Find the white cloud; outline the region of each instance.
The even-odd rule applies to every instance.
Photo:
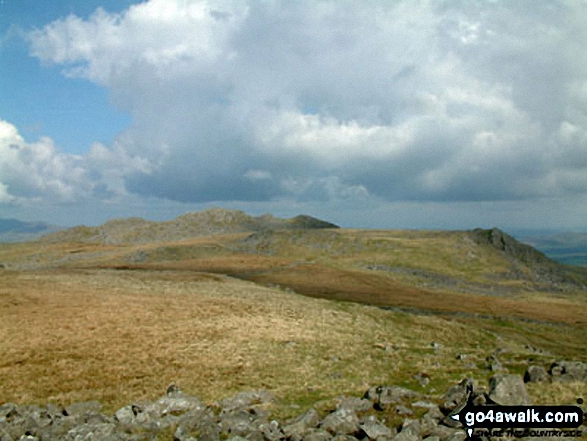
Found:
[[[310,199],[379,198],[389,200],[473,201],[519,199],[587,193],[587,92],[587,49],[583,44],[587,7],[581,1],[542,4],[504,3],[363,2],[359,3],[153,0],[131,6],[123,13],[111,14],[98,10],[86,20],[71,16],[29,34],[31,53],[43,61],[60,65],[67,75],[80,76],[108,88],[114,102],[132,114],[134,124],[110,147],[96,145],[82,160],[58,153],[48,141],[34,148],[34,156],[51,164],[35,188],[44,187],[63,198],[74,198],[99,186],[114,194],[132,193],[187,202],[234,200],[263,201],[290,198]]]
[[[0,121],[0,179],[2,186],[2,202],[8,202],[29,199],[39,198],[47,195],[63,201],[73,201],[79,195],[88,190],[84,177],[84,171],[80,164],[82,158],[58,152],[52,141],[45,137],[34,143],[26,143],[13,125],[5,121]]]
[[[59,151],[51,139],[44,137],[33,143],[26,142],[19,133],[17,128],[9,122],[0,120],[0,203],[14,203],[18,204],[37,203],[41,201],[70,204],[93,198],[104,199],[125,195],[124,176],[132,172],[149,173],[149,164],[139,157],[131,157],[119,149],[111,150],[97,143],[92,147],[86,156],[74,155]]]

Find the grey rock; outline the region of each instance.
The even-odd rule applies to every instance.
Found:
[[[432,409],[423,416],[420,421],[422,435],[425,436],[431,433],[438,424],[443,420],[444,416],[437,407],[436,409]]]
[[[488,396],[494,402],[501,405],[521,405],[532,404],[522,378],[516,375],[496,375],[490,379],[490,390]]]
[[[401,415],[408,415],[406,416],[413,415],[413,414],[412,410],[402,405],[397,405],[396,407],[395,405],[395,410],[396,414]]]
[[[205,407],[198,397],[189,396],[181,393],[169,394],[157,400],[154,404],[154,409],[158,412],[160,416],[170,415],[179,415],[190,411],[202,409]]]
[[[290,438],[295,437],[302,438],[305,434],[309,433],[310,429],[313,429],[317,427],[319,423],[319,415],[315,409],[310,409],[305,413],[289,421],[282,429],[286,437]]]
[[[450,436],[446,441],[464,441],[467,439],[467,435],[466,434],[463,430],[459,430]]]
[[[439,407],[446,416],[452,413],[456,413],[466,405],[470,395],[473,393],[474,386],[472,379],[466,378],[457,385],[451,386],[443,397],[444,403]]]
[[[587,381],[587,363],[572,361],[559,361],[552,364],[549,370],[553,381]]]
[[[259,425],[259,429],[263,436],[263,439],[267,441],[277,441],[286,437],[280,427],[279,423],[276,421],[272,421],[269,423],[264,423]]]
[[[343,397],[337,407],[338,410],[343,408],[357,412],[367,412],[373,408],[373,403],[369,400],[364,398],[352,397]]]
[[[74,403],[64,408],[65,415],[74,416],[78,415],[84,417],[89,414],[96,414],[100,412],[102,408],[102,406],[99,402],[95,401],[86,402]]]
[[[326,416],[320,424],[321,428],[333,434],[339,434],[348,435],[357,433],[359,430],[359,421],[357,416],[354,411],[348,409],[342,408]]]
[[[218,441],[220,437],[220,427],[216,422],[214,414],[208,409],[200,409],[190,411],[181,416],[178,421],[176,430],[174,435],[177,440],[182,441],[189,439],[193,435],[201,441]]]
[[[54,404],[50,403],[46,406],[47,415],[48,414],[49,415],[53,422],[60,420],[65,417],[67,416],[67,411],[62,406],[58,406]]]
[[[402,422],[401,432],[408,433],[412,434],[420,438],[422,434],[422,429],[420,421],[415,419],[405,419],[403,423]]]
[[[424,373],[418,373],[414,375],[414,379],[416,379],[422,387],[426,387],[429,383],[430,381],[430,377],[428,374]]]
[[[472,401],[473,405],[478,406],[479,406],[487,404],[489,398],[487,394],[483,392],[474,392],[473,394]]]
[[[115,416],[116,420],[122,424],[129,425],[133,424],[136,414],[133,410],[133,406],[131,405],[127,405],[120,409],[115,413]]]
[[[221,416],[220,426],[223,433],[229,435],[233,435],[246,437],[251,432],[255,431],[258,427],[250,413],[245,410],[239,410],[230,413],[226,413]]]
[[[332,435],[328,432],[326,430],[320,429],[314,429],[304,436],[303,441],[329,441],[332,439]]]
[[[379,386],[370,388],[363,397],[373,402],[375,409],[382,410],[388,408],[390,405],[398,403],[404,399],[409,399],[418,398],[422,395],[409,389],[397,386]]]
[[[420,441],[419,437],[411,433],[407,433],[401,432],[392,438],[392,441]]]
[[[331,440],[334,441],[357,441],[357,438],[353,437],[355,436],[347,435],[337,435]]]
[[[74,428],[69,431],[66,438],[67,440],[78,441],[104,441],[119,440],[124,438],[115,435],[116,427],[114,424],[103,424],[93,425],[85,424]]]
[[[490,370],[494,372],[502,372],[506,370],[503,366],[502,364],[495,354],[487,357],[486,360],[487,361],[489,370]]]
[[[434,409],[438,409],[438,406],[434,403],[427,401],[416,401],[416,402],[411,403],[412,407],[423,408]]]
[[[451,428],[443,425],[439,425],[430,430],[429,436],[439,437],[441,441],[446,441],[458,432],[462,432],[462,429]]]
[[[548,382],[552,379],[546,370],[543,366],[530,365],[527,369],[524,375],[524,383],[533,382]]]
[[[383,437],[391,437],[392,433],[391,429],[384,425],[378,422],[372,421],[368,421],[359,425],[361,429],[369,439],[374,440]]]
[[[246,409],[256,405],[269,403],[273,401],[273,396],[268,392],[264,390],[258,390],[260,391],[242,392],[231,398],[227,398],[221,401],[219,405],[222,409],[223,412],[228,412]]]

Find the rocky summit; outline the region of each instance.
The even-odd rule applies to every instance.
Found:
[[[523,379],[514,375],[497,375],[491,378],[488,389],[480,387],[468,378],[449,388],[442,397],[427,395],[398,386],[380,386],[368,388],[363,397],[340,397],[329,408],[317,410],[313,407],[294,418],[283,421],[271,419],[268,408],[275,398],[266,390],[242,392],[233,397],[206,405],[197,397],[185,394],[175,385],[171,385],[164,396],[153,402],[136,402],[123,407],[111,415],[102,414],[100,402],[77,403],[64,407],[50,404],[45,407],[7,403],[0,406],[0,441],[25,440],[93,440],[100,441],[172,439],[176,441],[246,441],[455,441],[464,441],[467,437],[460,423],[449,417],[460,411],[468,401],[477,405],[490,403],[515,404],[530,404]],[[574,363],[573,372],[584,369],[583,364]],[[567,361],[552,367],[556,370],[562,366],[572,366]],[[579,430],[586,431],[587,427],[581,426]]]
[[[97,227],[79,226],[49,234],[39,239],[45,243],[75,242],[82,243],[107,244],[139,244],[153,242],[180,241],[198,237],[240,233],[279,230],[295,230],[340,228],[336,225],[307,215],[299,215],[290,219],[281,219],[268,214],[255,217],[238,210],[213,208],[198,212],[192,212],[184,214],[172,220],[160,222],[149,221],[139,218],[115,219]]]

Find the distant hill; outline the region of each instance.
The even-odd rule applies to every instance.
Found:
[[[521,241],[530,245],[541,251],[551,258],[559,262],[572,265],[583,266],[587,266],[587,233],[566,232],[560,233],[544,235],[526,236],[521,238]]]
[[[59,227],[54,226],[41,222],[25,222],[15,219],[4,219],[0,218],[0,242],[17,242],[31,240],[55,231],[59,230]]]
[[[226,234],[279,230],[340,228],[336,225],[303,214],[290,219],[281,219],[268,214],[257,217],[250,216],[242,211],[214,208],[198,212],[193,212],[182,215],[173,220],[160,222],[149,221],[139,218],[116,219],[97,227],[79,226],[44,236],[40,240],[47,243],[69,242],[105,244],[138,244],[154,242],[181,241],[191,238]]]

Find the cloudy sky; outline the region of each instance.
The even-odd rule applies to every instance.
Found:
[[[358,1],[152,0],[141,2],[110,0],[65,1],[5,0],[0,1],[0,217],[48,221],[59,225],[96,224],[113,217],[141,216],[150,219],[168,219],[184,212],[214,206],[242,209],[252,214],[270,212],[284,217],[306,212],[348,227],[409,228],[470,228],[477,227],[582,229],[587,224],[587,1],[553,1]]]

